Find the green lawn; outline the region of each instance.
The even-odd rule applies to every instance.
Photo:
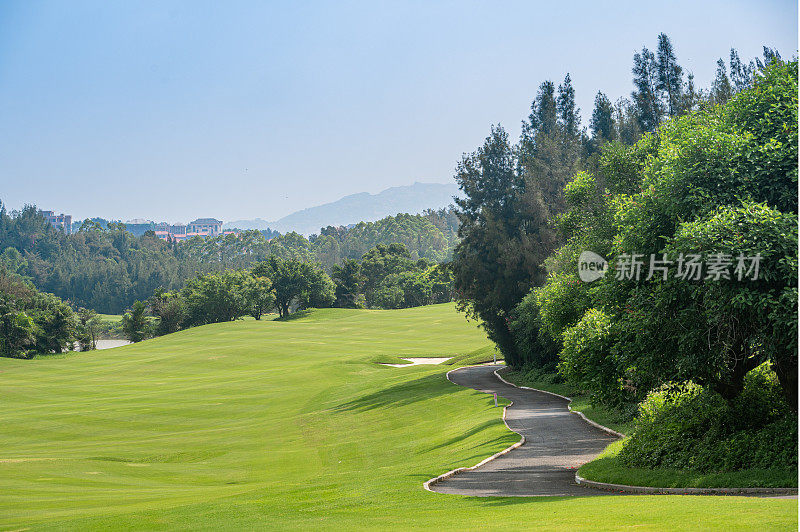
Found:
[[[472,464],[518,440],[500,421],[500,413],[489,396],[448,383],[443,374],[453,366],[386,367],[374,363],[376,357],[470,354],[489,345],[482,332],[447,304],[399,311],[323,310],[290,321],[243,321],[202,327],[122,348],[33,361],[0,359],[0,528],[116,529],[387,528],[492,529],[573,528],[581,526],[597,529],[797,528],[797,501],[734,497],[642,496],[579,498],[470,498],[425,492],[422,481],[455,467]]]

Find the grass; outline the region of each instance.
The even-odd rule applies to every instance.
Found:
[[[651,469],[632,467],[622,463],[617,457],[623,445],[623,440],[612,444],[595,460],[586,464],[579,469],[579,474],[585,478],[596,481],[630,485],[673,488],[685,488],[689,487],[704,488],[753,487],[797,487],[797,473],[783,470],[773,470],[753,469],[723,473],[705,473],[667,468]]]
[[[97,314],[98,322],[98,329],[97,333],[99,338],[108,339],[112,338],[117,339],[123,338],[124,334],[122,328],[122,315],[104,314]]]
[[[667,528],[784,529],[797,527],[797,501],[734,497],[699,497],[473,498],[424,492],[422,482],[452,468],[473,464],[518,440],[503,424],[490,396],[450,384],[443,374],[453,366],[385,367],[372,362],[377,355],[467,355],[489,345],[482,332],[447,304],[398,311],[324,310],[288,322],[248,320],[200,327],[121,348],[32,361],[0,359],[0,529],[416,529],[574,529]]]
[[[443,363],[445,365],[459,367],[469,365],[474,365],[492,362],[496,359],[499,363],[503,361],[502,355],[497,350],[494,345],[490,345],[481,348],[469,353],[458,355]]]
[[[122,318],[122,315],[108,314],[102,314],[98,313],[96,315],[100,322],[105,323],[115,324],[121,322]]]
[[[588,418],[600,424],[623,434],[629,434],[633,428],[633,420],[631,415],[598,405],[592,404],[589,393],[565,382],[559,382],[554,375],[532,371],[528,372],[505,369],[500,372],[504,379],[519,386],[525,386],[558,394],[571,398],[570,409],[581,412]]]

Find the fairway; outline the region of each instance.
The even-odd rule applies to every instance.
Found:
[[[490,396],[449,383],[444,375],[452,366],[387,367],[379,364],[400,356],[453,356],[490,346],[482,331],[447,304],[394,311],[326,309],[285,321],[246,320],[194,328],[127,347],[29,361],[0,358],[0,528],[119,529],[137,528],[270,529],[435,528],[444,529],[619,528],[656,529],[739,528],[788,529],[797,527],[797,501],[738,497],[640,496],[568,498],[475,498],[424,492],[422,482],[456,467],[472,465],[520,439],[506,428]]]

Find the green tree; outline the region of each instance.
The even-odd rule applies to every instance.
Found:
[[[712,84],[710,95],[710,100],[716,104],[722,104],[728,101],[733,96],[733,91],[730,80],[727,73],[725,64],[723,60],[719,59],[717,62],[717,68],[715,78]]]
[[[518,363],[517,351],[508,324],[508,314],[531,286],[530,264],[526,264],[510,245],[516,231],[516,200],[526,184],[516,171],[517,162],[505,131],[498,126],[493,127],[483,146],[475,153],[464,156],[457,168],[456,179],[465,197],[456,199],[461,226],[458,233],[462,240],[456,247],[452,267],[459,308],[481,321],[490,339],[496,343],[508,362]],[[537,127],[542,124],[536,116],[541,101],[546,101],[550,96],[549,88],[545,87],[534,105],[529,132],[538,131]]]
[[[332,271],[332,279],[336,285],[335,294],[336,299],[335,306],[342,308],[363,308],[365,303],[364,290],[366,278],[361,272],[361,265],[357,261],[350,259],[346,259],[342,265],[334,265]]]
[[[244,291],[248,309],[250,313],[256,320],[260,320],[262,315],[267,313],[275,307],[275,295],[272,288],[272,283],[270,279],[262,276],[263,277],[252,277],[246,280],[244,287]]]
[[[632,69],[634,86],[636,90],[632,92],[632,97],[636,106],[639,125],[643,132],[654,132],[660,123],[663,112],[663,106],[658,88],[659,80],[658,63],[653,53],[643,46],[642,52],[634,54],[634,65]]]
[[[658,81],[656,85],[656,90],[663,94],[666,102],[666,109],[668,117],[675,117],[683,112],[685,99],[683,85],[683,70],[677,61],[672,44],[669,38],[664,32],[658,35],[657,62]]]
[[[140,301],[135,301],[130,311],[126,312],[123,316],[122,323],[123,332],[128,340],[135,343],[147,339],[149,322],[146,313],[146,305]]]
[[[575,101],[575,92],[571,80],[570,75],[566,74],[564,81],[558,88],[557,109],[559,122],[565,134],[574,137],[579,134],[580,118],[580,114]]]
[[[169,292],[159,288],[154,293],[148,300],[150,311],[157,319],[155,330],[155,334],[159,336],[176,332],[182,328],[186,317],[186,302],[180,292]]]
[[[275,294],[275,303],[278,309],[280,318],[288,316],[293,307],[301,308],[330,306],[335,299],[334,290],[334,284],[321,268],[316,265],[293,259],[285,260],[272,255],[268,260],[257,265],[253,270],[253,275],[270,278]]]
[[[597,148],[607,141],[615,140],[616,136],[614,117],[614,108],[611,102],[605,94],[598,90],[594,103],[594,107],[590,123],[591,134]]]

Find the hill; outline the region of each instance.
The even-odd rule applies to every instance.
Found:
[[[195,328],[127,347],[29,361],[0,359],[0,392],[4,405],[0,417],[0,520],[4,528],[93,529],[474,529],[481,526],[509,530],[537,526],[560,530],[613,524],[614,528],[665,529],[683,525],[687,528],[797,528],[797,501],[734,497],[608,497],[508,499],[449,497],[424,491],[422,482],[455,467],[471,465],[519,440],[503,424],[490,396],[449,383],[443,374],[453,366],[385,367],[374,362],[394,360],[395,355],[454,355],[489,346],[484,334],[448,304],[397,311],[320,310],[290,321],[240,321]]]
[[[377,194],[361,193],[346,196],[334,202],[304,209],[290,214],[276,221],[268,222],[261,219],[232,221],[225,223],[224,228],[255,229],[263,229],[270,228],[284,233],[293,231],[306,235],[319,233],[321,228],[329,226],[346,226],[360,222],[369,222],[400,213],[420,213],[426,209],[437,209],[445,207],[453,203],[453,197],[460,194],[458,187],[455,183],[423,183],[417,182],[412,185],[389,188]]]

